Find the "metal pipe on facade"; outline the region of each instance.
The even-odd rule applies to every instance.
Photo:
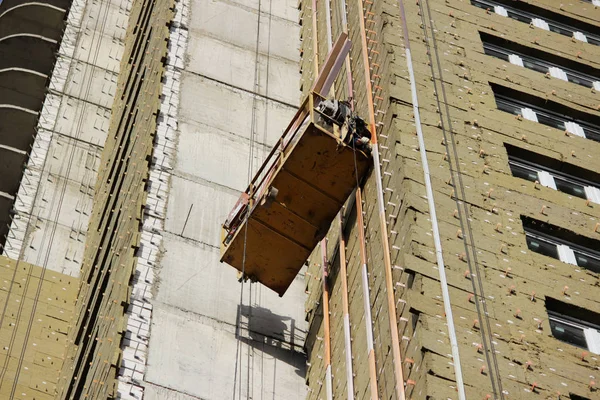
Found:
[[[329,298],[328,275],[327,267],[328,263],[327,258],[327,243],[325,238],[321,242],[322,268],[322,307],[323,313],[324,339],[326,375],[325,379],[326,383],[326,388],[327,400],[333,400],[333,389],[331,367],[330,332],[329,309]],[[314,82],[316,83],[319,77],[318,41],[317,14],[317,0],[312,0],[313,54],[313,64],[315,72]],[[331,49],[331,45],[328,47]]]
[[[339,212],[339,218],[340,230],[339,245],[340,267],[339,275],[341,276],[342,292],[343,322],[346,365],[347,399],[354,399],[354,377],[352,361],[351,331],[350,324],[347,271],[346,256],[346,243],[344,235],[345,220],[344,222],[343,212]],[[347,83],[347,90],[348,98],[352,98],[352,80],[350,58],[348,55],[345,61],[346,65]],[[348,35],[347,17],[346,14],[346,0],[340,0],[340,10],[342,21],[342,31]]]
[[[329,310],[329,296],[328,273],[327,244],[327,240],[323,239],[320,243],[321,245],[322,267],[322,306],[323,314],[324,336],[324,342],[325,354],[324,358],[326,369],[326,391],[328,400],[333,400],[332,386],[331,359],[330,323]]]
[[[411,92],[421,160],[423,166],[424,178],[431,221],[438,269],[440,277],[440,282],[451,347],[459,400],[465,400],[466,396],[462,373],[457,341],[450,299],[443,258],[442,249],[434,199],[423,133],[420,118],[418,99],[411,54],[408,28],[406,22],[403,0],[399,0],[400,17],[403,24],[405,50],[411,88]]]
[[[359,232],[360,251],[361,261],[361,272],[365,320],[369,370],[370,376],[371,396],[371,400],[379,400],[378,392],[377,376],[374,347],[373,331],[370,301],[370,293],[367,269],[366,248],[365,239],[361,189],[357,187],[356,194],[357,225]]]
[[[358,6],[361,38],[366,90],[366,95],[369,114],[369,125],[372,137],[372,149],[373,161],[377,190],[377,198],[381,235],[384,257],[385,279],[388,309],[388,317],[389,321],[392,345],[392,353],[394,369],[396,395],[398,400],[405,400],[404,386],[404,382],[401,359],[398,327],[397,325],[396,306],[390,254],[390,248],[387,233],[387,224],[385,216],[385,208],[383,196],[382,180],[380,166],[379,152],[377,140],[375,114],[373,102],[369,60],[363,9],[362,0],[358,0]]]

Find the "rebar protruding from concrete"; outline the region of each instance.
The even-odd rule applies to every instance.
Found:
[[[495,226],[495,230],[499,233],[501,233],[501,227],[502,227],[501,223],[497,223],[496,228]]]
[[[533,370],[533,366],[532,368],[533,363],[532,362],[528,360],[525,364],[525,370]]]
[[[534,302],[536,301],[536,293],[537,292],[533,291],[530,298],[531,301]]]
[[[505,276],[508,277],[510,277],[511,267],[507,267],[505,272]]]
[[[596,223],[594,228],[594,232],[598,232],[598,228],[600,227],[600,222],[598,223]]]
[[[518,319],[522,319],[521,310],[519,309],[518,308],[515,312],[514,317]]]
[[[463,238],[463,234],[461,229],[459,228],[456,233],[456,237],[461,239]]]
[[[542,205],[540,212],[540,214],[545,215],[546,215],[545,212],[545,211],[547,207],[546,205]]]
[[[516,289],[515,285],[511,285],[508,290],[508,294],[511,295],[516,294]]]
[[[568,293],[567,292],[569,288],[568,286],[564,286],[562,293],[563,295],[568,296]]]
[[[480,374],[486,375],[485,374],[485,369],[486,369],[485,365],[482,365],[480,368]]]
[[[472,327],[474,329],[478,329],[479,320],[478,319],[474,319]]]

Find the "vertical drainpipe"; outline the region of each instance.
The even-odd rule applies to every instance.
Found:
[[[354,377],[352,361],[353,360],[352,353],[351,337],[347,275],[346,252],[346,243],[344,235],[344,225],[343,214],[340,212],[339,224],[340,222],[340,237],[339,241],[340,257],[340,272],[342,283],[342,290],[343,322],[345,346],[347,384],[347,399],[354,400]],[[345,59],[347,79],[347,95],[349,99],[353,96],[353,89],[350,56],[348,55]],[[347,14],[346,5],[346,0],[340,0],[342,24],[342,29],[344,33],[348,34]]]
[[[324,336],[325,357],[324,357],[326,369],[326,391],[328,400],[333,400],[332,385],[331,362],[330,322],[329,311],[329,296],[328,273],[327,240],[323,239],[320,243],[321,245],[322,267],[322,304],[323,314]]]
[[[388,310],[388,315],[391,337],[393,363],[395,380],[395,386],[396,396],[398,400],[405,400],[404,386],[404,382],[401,359],[399,337],[396,312],[396,305],[392,273],[392,269],[389,243],[387,233],[387,222],[386,222],[379,154],[377,139],[374,105],[369,64],[368,49],[366,39],[365,24],[362,0],[357,0],[358,4],[361,38],[366,90],[366,97],[368,105],[369,117],[369,125],[372,137],[372,149],[373,161],[377,191],[377,198],[381,236],[384,258],[385,280]]]
[[[362,264],[361,271],[363,295],[364,314],[366,329],[366,335],[368,355],[368,361],[370,377],[371,400],[379,400],[376,369],[373,334],[373,327],[370,302],[370,293],[367,269],[366,248],[365,239],[361,189],[357,187],[356,194],[357,224],[359,235],[361,263]]]
[[[325,355],[324,357],[326,369],[326,388],[327,400],[333,400],[333,393],[331,367],[330,333],[329,318],[329,301],[327,247],[327,242],[325,238],[321,242],[322,268],[322,302],[324,333],[324,341]],[[318,40],[317,15],[317,0],[312,0],[312,23],[313,55],[314,79],[316,81],[319,75]],[[328,47],[331,48],[331,43]]]
[[[431,182],[425,144],[421,125],[417,92],[412,62],[409,37],[404,8],[403,0],[398,0],[400,12],[400,16],[403,25],[405,49],[410,82],[414,114],[420,151],[420,155],[424,173],[424,178],[431,221],[438,269],[439,273],[443,300],[451,347],[459,400],[465,400],[466,398],[456,335],[451,305],[442,252],[442,248]]]
[[[347,273],[346,254],[346,246],[344,234],[344,224],[343,211],[338,212],[339,234],[339,246],[340,268],[339,274],[341,282],[344,340],[346,372],[346,377],[347,399],[351,400],[354,399],[354,391],[351,338],[349,308]],[[331,12],[329,0],[326,1],[328,44],[328,50],[331,51],[332,45]],[[347,72],[348,83],[347,87],[348,91],[348,98],[352,97],[352,80],[350,65],[350,59],[348,54],[345,61]],[[341,7],[342,29],[344,33],[348,34],[347,24],[345,0],[340,0]]]

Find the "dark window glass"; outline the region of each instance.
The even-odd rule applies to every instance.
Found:
[[[558,190],[587,200],[587,197],[585,193],[584,186],[565,179],[558,176],[554,176],[555,183]]]
[[[550,115],[541,113],[536,113],[537,115],[538,122],[558,129],[564,130],[565,126],[564,121],[560,119]]]
[[[491,56],[502,59],[506,61],[509,61],[509,56],[507,53],[485,46],[484,47],[484,53]]]
[[[557,259],[559,259],[558,251],[556,245],[534,237],[528,235],[526,236],[527,244],[528,248],[532,251]]]
[[[556,24],[548,23],[550,31],[561,34],[567,36],[572,36],[573,34],[573,30],[569,29],[560,26],[554,25]]]
[[[600,46],[600,39],[595,38],[593,37],[589,37],[588,35],[587,39],[588,43],[598,46]]]
[[[590,399],[580,396],[570,393],[569,396],[570,400],[588,400]]]
[[[600,131],[597,130],[589,127],[587,126],[583,126],[583,129],[586,136],[586,138],[599,142],[600,142]]]
[[[510,168],[513,176],[514,176],[534,182],[538,180],[538,173],[534,170],[521,165],[518,165],[513,163],[509,163]]]
[[[530,24],[532,20],[533,19],[529,17],[512,11],[511,10],[507,10],[507,13],[510,18],[526,23]]]
[[[516,115],[521,114],[521,107],[503,100],[496,98],[497,107],[501,110]]]
[[[589,32],[596,32],[595,26],[594,29],[588,24],[588,32],[571,25],[576,24],[573,19],[565,19],[565,17],[559,14],[551,13],[556,16],[554,19],[543,16],[543,17],[535,12],[529,12],[520,8],[518,2],[513,2],[515,3],[514,7],[506,6],[504,4],[491,0],[471,0],[471,4],[479,8],[493,11],[496,5],[500,5],[505,8],[509,18],[517,20],[524,23],[530,24],[533,18],[539,18],[545,21],[551,31],[565,36],[572,37],[574,32],[580,32],[586,36],[588,43],[595,45],[600,45],[600,35],[589,33]]]
[[[600,259],[595,256],[581,252],[573,248],[577,264],[577,265],[588,270],[595,272],[600,273]]]
[[[548,67],[543,65],[539,65],[541,64],[526,58],[523,58],[523,63],[524,67],[543,73],[549,72],[548,71]]]
[[[551,318],[549,321],[551,327],[552,335],[559,340],[576,346],[584,349],[588,348],[584,333],[583,328],[576,327],[557,320]]]
[[[567,77],[569,81],[570,82],[581,85],[590,88],[594,87],[593,86],[593,81],[587,78],[583,77],[579,75],[568,72],[566,72]]]

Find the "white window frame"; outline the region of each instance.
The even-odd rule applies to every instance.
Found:
[[[549,25],[545,20],[538,18],[533,18],[531,22],[532,25],[538,28],[548,31],[550,30]]]
[[[587,199],[595,203],[600,204],[600,189],[596,187],[590,186],[585,186],[584,189]]]
[[[576,323],[556,315],[549,315],[549,320],[553,320],[562,324],[571,326],[582,330],[584,334],[588,350],[592,353],[600,355],[600,332],[596,329],[589,326],[583,321],[580,323]]]
[[[568,82],[568,78],[566,73],[560,68],[556,67],[549,67],[548,69],[550,76],[554,77],[555,78],[563,80]]]
[[[586,35],[581,32],[576,31],[573,33],[573,37],[577,40],[587,43],[587,39]]]
[[[574,184],[581,185],[584,189],[586,199],[596,204],[600,204],[600,187],[591,186],[585,184],[589,181],[580,181],[575,177],[568,175],[557,175],[556,173],[548,172],[538,165],[519,158],[513,158],[508,161],[518,167],[527,169],[538,174],[538,181],[541,185],[558,191],[555,180],[555,176],[565,181],[570,181]]]
[[[525,107],[526,108],[521,108],[521,113],[523,117],[524,118],[531,121],[538,122],[537,115],[535,111],[533,109]]]
[[[521,57],[517,55],[514,54],[510,54],[508,57],[510,63],[521,67],[524,67],[523,61]]]
[[[508,17],[507,9],[502,6],[497,5],[495,6],[494,7],[494,11],[495,13],[504,17]]]
[[[570,133],[577,136],[585,138],[585,133],[582,127],[578,124],[574,122],[570,121],[565,121],[567,122],[564,122],[566,130]]]

